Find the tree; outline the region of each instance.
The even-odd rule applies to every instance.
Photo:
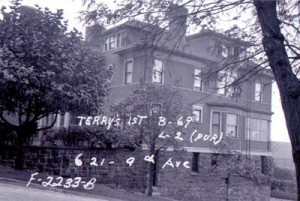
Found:
[[[280,93],[281,101],[291,142],[297,177],[298,195],[298,200],[300,200],[300,120],[300,101],[299,64],[300,53],[298,37],[300,33],[299,30],[300,6],[299,1],[293,0],[278,1],[272,0],[252,0],[254,1],[244,0],[220,1],[219,0],[207,1],[203,0],[191,1],[174,1],[177,3],[189,9],[188,17],[189,23],[194,29],[205,28],[210,28],[220,31],[231,37],[237,37],[249,42],[249,46],[252,53],[247,59],[255,58],[260,63],[254,68],[248,70],[247,74],[251,76],[266,68],[271,68]],[[92,20],[106,22],[107,17],[112,22],[131,17],[131,18],[139,16],[147,21],[161,25],[165,25],[166,13],[170,5],[174,3],[173,1],[150,1],[128,0],[122,1],[115,10],[110,10],[102,4],[98,4],[93,1],[84,0],[89,9],[83,12],[84,19],[88,21]],[[250,76],[243,76],[239,81],[247,80]],[[224,21],[229,23],[227,27],[221,26]],[[92,7],[96,4],[98,7]]]
[[[155,183],[156,173],[156,164],[159,156],[159,152],[166,149],[171,148],[179,151],[182,145],[180,140],[175,136],[181,137],[180,131],[183,135],[183,126],[189,123],[188,122],[187,117],[182,116],[183,114],[182,96],[178,91],[167,86],[160,86],[153,84],[146,84],[133,92],[134,93],[118,104],[112,107],[112,113],[117,115],[123,123],[120,125],[121,133],[126,136],[129,135],[140,147],[144,145],[148,148],[150,157],[153,156],[153,162],[149,162],[147,195],[152,196],[152,187]],[[172,121],[172,124],[167,123]],[[191,122],[191,117],[189,119]]]
[[[37,131],[47,129],[53,126],[56,120],[58,113],[63,113],[67,111],[73,111],[78,113],[93,114],[100,112],[100,107],[103,103],[107,92],[106,88],[108,79],[111,75],[111,70],[105,68],[104,59],[96,51],[82,43],[81,36],[76,30],[70,31],[67,30],[67,23],[63,21],[63,10],[58,10],[54,13],[46,9],[26,7],[20,5],[20,1],[16,0],[11,4],[9,12],[5,12],[5,8],[2,6],[2,12],[3,18],[0,22],[0,65],[1,69],[0,88],[0,123],[2,127],[15,132],[16,136],[17,155],[15,164],[15,168],[22,169],[23,167],[24,155],[23,146]],[[37,121],[51,114],[55,116],[54,120],[50,126],[39,128],[37,126]]]

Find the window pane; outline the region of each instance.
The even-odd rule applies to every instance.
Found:
[[[266,131],[267,129],[268,131],[268,121],[264,120],[262,120],[261,125],[261,129]]]
[[[262,84],[260,83],[255,83],[255,101],[256,101],[260,102],[262,97]]]
[[[212,121],[213,124],[220,124],[220,113],[218,112],[213,112]]]
[[[154,62],[154,69],[161,72],[162,70],[162,60],[155,59]]]
[[[221,119],[220,119],[221,117],[220,112],[213,112],[212,115],[212,134],[219,134],[220,132],[220,125]]]
[[[227,130],[227,135],[233,137],[237,137],[237,115],[235,114],[227,114],[227,125],[226,132]]]
[[[109,38],[107,38],[109,37],[105,38],[105,50],[109,50]]]
[[[201,122],[201,110],[194,110],[193,113],[194,117],[194,121]]]
[[[246,120],[249,125],[249,129],[247,126],[247,133],[248,133],[251,140],[262,141],[263,141],[267,142],[269,139],[269,123],[267,120],[255,119],[250,118]]]
[[[227,114],[227,124],[232,125],[237,125],[237,115],[235,114]]]
[[[194,87],[196,87],[196,89],[201,90],[202,86],[201,74],[201,70],[199,69],[194,69]]]
[[[116,48],[117,43],[116,39],[116,35],[115,34],[111,36],[110,37],[110,49],[112,49]]]
[[[213,125],[212,128],[212,134],[219,134],[220,130],[220,129],[219,125]]]
[[[235,126],[227,125],[227,135],[231,137],[237,137],[237,127]]]
[[[153,82],[160,83],[162,83],[163,75],[163,64],[162,60],[155,59],[154,61],[153,72],[153,76],[152,78]]]
[[[222,56],[224,57],[228,57],[228,49],[223,43],[221,47],[222,47]]]
[[[218,94],[221,95],[232,96],[234,93],[234,86],[228,86],[233,83],[237,77],[237,73],[236,72],[232,70],[233,71],[220,71],[219,73],[218,86]]]
[[[133,83],[132,82],[132,78],[133,62],[131,61],[127,61],[125,65],[126,65],[125,68],[125,84]]]
[[[116,37],[118,38],[116,38],[117,42],[116,45],[118,46],[116,47],[121,47],[121,33],[118,33]]]

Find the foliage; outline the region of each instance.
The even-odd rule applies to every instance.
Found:
[[[274,170],[274,179],[285,180],[295,180],[295,172],[291,170],[277,167],[275,167]]]
[[[272,157],[265,156],[263,158],[256,156],[245,155],[238,150],[234,149],[234,145],[236,144],[235,140],[226,136],[215,148],[216,162],[219,165],[213,171],[222,171],[230,176],[232,174],[237,174],[243,177],[248,178],[254,181],[259,185],[270,184],[272,180],[274,172],[274,163]]]
[[[54,13],[47,9],[43,10],[39,7],[33,8],[19,5],[21,1],[17,0],[12,3],[9,11],[5,13],[5,7],[2,8],[2,12],[3,18],[0,22],[0,111],[0,122],[1,126],[16,132],[17,136],[17,144],[19,148],[38,130],[46,129],[52,126],[55,121],[48,127],[41,128],[37,128],[37,121],[51,114],[58,114],[58,112],[73,111],[80,113],[91,114],[98,113],[107,93],[107,80],[111,75],[111,71],[105,68],[104,59],[95,51],[82,42],[80,33],[76,30],[70,31],[67,30],[67,23],[63,21],[63,10],[58,10]],[[21,148],[18,152],[19,158],[23,155]]]
[[[175,150],[181,150],[182,144],[180,140],[175,139],[176,134],[178,131],[182,132],[182,126],[175,126],[180,116],[184,117],[182,101],[182,97],[178,90],[172,89],[171,87],[152,84],[144,84],[136,90],[127,98],[116,105],[112,106],[112,113],[117,115],[120,119],[122,123],[120,126],[121,133],[125,133],[139,137],[139,142],[141,146],[144,145],[149,149],[149,155],[154,157],[153,159],[155,164],[156,163],[161,150],[165,150],[172,147]],[[152,194],[153,178],[156,172],[154,164],[150,162],[148,172],[148,187],[145,193],[149,196],[153,195]],[[165,118],[166,125],[159,125],[159,119]],[[136,124],[128,125],[128,121],[133,122],[133,118],[138,118]],[[170,136],[164,139],[159,136],[164,130],[165,134]],[[137,123],[141,120],[139,116],[143,116],[141,123]],[[169,124],[166,122],[173,122],[173,124]]]
[[[285,180],[273,179],[271,187],[272,190],[278,190],[284,192],[296,193],[296,182],[293,180]]]
[[[45,145],[61,145],[73,147],[79,147],[98,148],[113,149],[122,148],[135,149],[137,146],[137,138],[134,138],[134,136],[122,135],[119,130],[115,128],[108,130],[103,126],[70,126],[68,129],[64,128],[48,130],[45,134]]]
[[[254,181],[259,185],[271,184],[273,174],[273,165],[272,160],[266,160],[268,161],[264,168],[265,168],[265,172],[261,172],[263,171],[257,166],[260,165],[260,161],[256,161],[258,159],[252,156],[246,156],[241,153],[227,154],[223,153],[222,155],[221,153],[216,155],[216,165],[212,167],[212,171],[222,172],[223,174],[227,174],[230,179],[230,175],[234,175],[236,174],[242,177],[244,177],[250,179]]]
[[[277,190],[271,190],[271,197],[280,199],[291,200],[297,200],[297,195],[296,193],[284,192]]]
[[[0,128],[0,145],[2,145],[15,144],[16,138],[16,137],[15,133],[10,130],[9,130],[5,128]]]
[[[182,96],[178,91],[167,86],[158,86],[154,84],[146,84],[136,90],[127,98],[111,108],[113,114],[117,114],[118,118],[120,118],[123,123],[120,128],[122,132],[135,134],[141,136],[141,142],[146,144],[148,148],[154,152],[171,147],[176,148],[180,147],[179,143],[174,138],[177,131],[180,131],[180,128],[173,125],[160,126],[158,125],[160,116],[166,118],[167,122],[173,122],[175,123],[180,116],[184,116],[183,114]],[[146,117],[141,124],[128,125],[129,118],[138,117],[138,115]],[[169,139],[165,139],[159,138],[159,136],[163,130],[171,136]]]

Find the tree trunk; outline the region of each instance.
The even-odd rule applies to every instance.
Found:
[[[154,165],[153,163],[149,163],[148,176],[149,174],[148,178],[148,182],[147,193],[146,192],[147,196],[152,196],[153,190],[153,179],[154,173],[153,171]]]
[[[296,177],[298,193],[298,200],[300,200],[300,190],[299,192],[300,186],[300,154],[299,150],[297,151],[293,154],[294,164],[295,162]]]
[[[148,172],[148,185],[146,193],[147,196],[152,196],[153,192],[154,177],[156,176],[156,170],[157,156],[158,156],[157,152],[156,152],[154,147],[151,147],[150,152],[150,156],[153,155],[154,155],[154,165],[151,161],[149,164],[148,169],[149,167]]]
[[[277,17],[276,5],[276,1],[255,0],[254,3],[257,13],[260,25],[262,29],[263,39],[263,46],[266,54],[268,58],[269,64],[273,72],[280,94],[282,107],[284,112],[287,128],[291,142],[297,178],[298,196],[298,200],[300,200],[300,139],[299,141],[300,133],[300,101],[299,97],[300,93],[300,85],[299,81],[293,72],[288,57],[284,44],[284,37],[281,32],[280,27],[280,22]]]
[[[17,169],[22,170],[24,167],[24,141],[22,137],[22,133],[17,132],[17,144],[16,142],[17,150],[15,162],[15,169]]]

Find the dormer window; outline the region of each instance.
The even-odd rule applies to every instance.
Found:
[[[227,46],[223,44],[221,46],[221,55],[226,58],[229,56],[229,51]]]
[[[105,36],[105,41],[104,50],[106,51],[115,49],[120,47],[123,46],[123,36],[125,32],[118,32],[120,33],[115,33],[110,35],[106,37]]]

